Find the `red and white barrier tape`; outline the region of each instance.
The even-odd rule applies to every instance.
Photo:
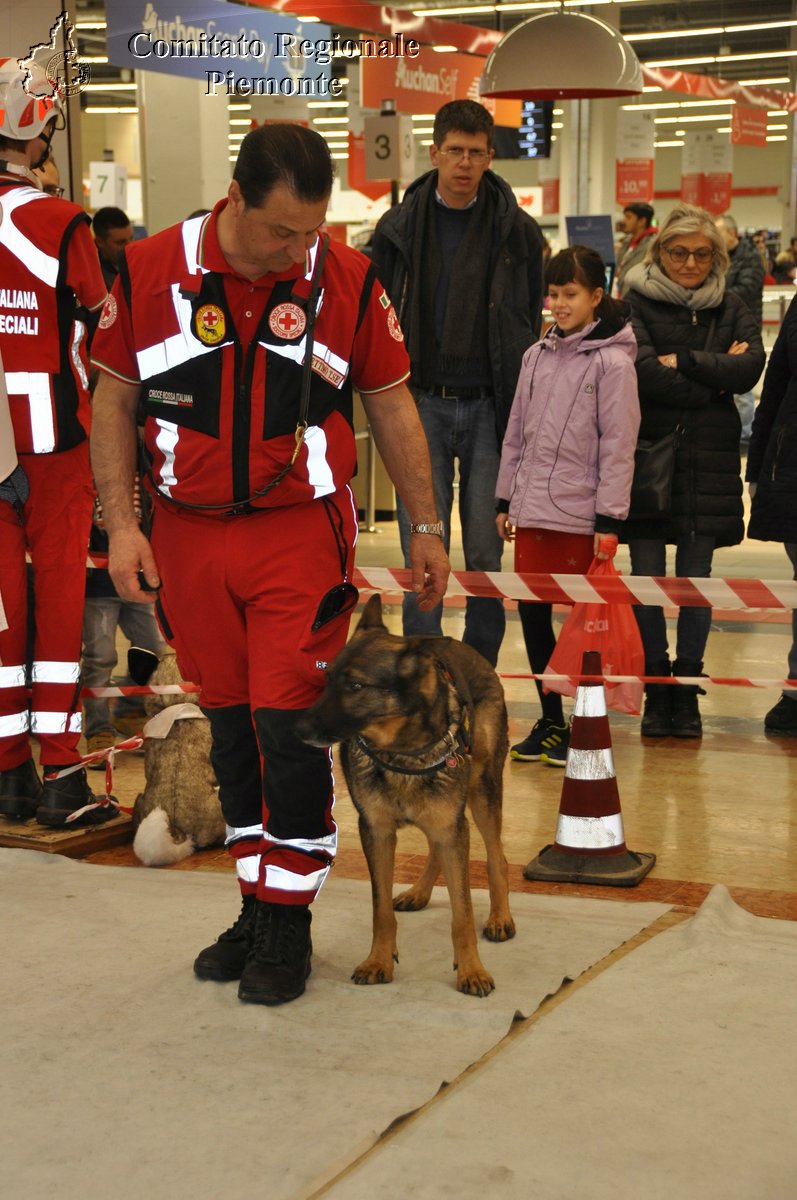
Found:
[[[597,676],[568,675],[547,673],[539,674],[528,672],[497,672],[501,680],[583,680],[589,682],[603,681],[609,684],[636,682],[646,684],[712,684],[741,687],[774,688],[797,690],[797,680],[774,677],[730,677],[708,676],[691,677],[677,676],[620,675],[608,674]],[[141,686],[125,686],[82,689],[81,697],[116,697],[153,694],[170,695],[200,692],[199,684],[189,683],[153,687]]]
[[[761,580],[736,578],[652,577],[626,575],[611,577],[564,574],[493,572],[458,572],[451,572],[446,597],[500,597],[522,601],[553,603],[618,603],[663,606],[715,607],[726,610],[769,609],[797,609],[797,580]],[[355,569],[353,581],[359,589],[391,593],[411,590],[411,573],[409,569],[362,567]]]
[[[139,750],[143,745],[145,738],[137,735],[105,749],[87,754],[81,757],[79,762],[59,770],[56,777],[61,778],[81,770],[88,764],[105,761],[105,789],[104,798],[83,806],[70,814],[66,819],[66,825],[74,822],[85,813],[101,807],[111,807],[128,814],[132,814],[132,807],[121,805],[111,794],[114,758],[119,752]]]
[[[497,597],[523,601],[553,603],[591,602],[596,603],[623,603],[665,606],[713,607],[725,610],[764,609],[768,610],[797,609],[797,580],[761,580],[745,578],[648,577],[627,575],[607,577],[567,574],[453,571],[449,579],[446,597]],[[355,567],[353,581],[360,590],[395,594],[412,590],[411,571],[407,568],[367,567]],[[91,554],[86,561],[88,566],[107,567],[107,555]]]

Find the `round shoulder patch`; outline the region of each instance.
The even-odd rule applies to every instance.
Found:
[[[403,342],[404,338],[395,310],[392,305],[388,311],[387,316],[388,331],[396,341]]]
[[[211,304],[205,304],[198,309],[195,316],[195,331],[200,341],[207,345],[216,345],[223,340],[226,330],[226,323],[223,310],[218,306]]]
[[[306,315],[303,309],[298,304],[291,302],[286,302],[277,305],[269,315],[269,328],[275,336],[287,340],[291,340],[301,336],[306,328]]]
[[[108,294],[99,319],[99,328],[106,329],[110,327],[115,323],[118,313],[118,307],[115,298],[110,294]]]

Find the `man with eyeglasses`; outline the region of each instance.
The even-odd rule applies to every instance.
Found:
[[[41,167],[35,169],[34,173],[40,181],[44,193],[59,199],[63,197],[65,190],[60,184],[60,172],[51,150]]]
[[[491,170],[493,119],[483,104],[459,99],[443,106],[436,115],[430,153],[433,168],[409,186],[402,202],[382,217],[375,230],[372,258],[397,311],[412,363],[411,385],[430,448],[437,509],[447,550],[450,544],[455,468],[459,469],[459,508],[466,570],[499,571],[503,544],[495,528],[494,500],[501,445],[524,352],[539,337],[543,299],[543,239],[536,222],[520,210],[510,187]],[[463,640],[495,665],[505,629],[504,604],[497,598],[468,597]],[[403,625],[405,634],[442,634],[442,605],[430,612],[420,611],[413,595],[404,598]],[[404,559],[409,562],[412,533],[411,519],[399,497],[398,516]]]
[[[86,333],[91,312],[103,308],[106,292],[85,213],[77,204],[46,194],[36,173],[44,164],[63,111],[58,95],[32,95],[16,59],[0,60],[0,341],[19,468],[0,484],[0,590],[9,625],[0,635],[0,813],[11,818],[62,827],[81,810],[73,824],[99,824],[114,815],[112,808],[83,808],[94,801],[83,768],[62,776],[61,769],[80,766],[80,655],[85,579],[85,562],[92,508],[88,445],[90,406],[87,372]],[[35,580],[35,624],[30,703],[26,694],[27,622],[28,603],[26,552],[31,556]],[[42,785],[33,756],[32,739],[38,740]]]

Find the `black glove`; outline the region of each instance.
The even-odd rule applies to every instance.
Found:
[[[4,501],[21,510],[29,496],[29,485],[27,477],[22,466],[18,465],[14,470],[0,485],[0,500]]]

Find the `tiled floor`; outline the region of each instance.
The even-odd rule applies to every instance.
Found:
[[[578,887],[579,894],[630,901],[655,898],[692,910],[701,903],[711,883],[728,884],[738,902],[757,915],[797,919],[797,740],[765,736],[762,717],[780,694],[775,690],[710,685],[701,705],[705,732],[702,741],[640,741],[638,717],[610,714],[611,733],[627,843],[632,850],[654,852],[658,859],[652,873],[635,889]],[[505,771],[504,838],[514,889],[575,891],[574,885],[528,884],[522,879],[521,867],[555,836],[563,772],[540,765],[508,762]],[[707,650],[706,673],[720,676],[783,678],[791,638],[790,613],[761,614],[765,621],[716,616]],[[789,579],[789,563],[780,545],[745,542],[742,546],[717,552],[714,576]],[[340,775],[336,815],[341,833],[337,873],[364,878],[366,871],[359,845],[354,812]],[[508,677],[505,682],[512,740],[522,737],[539,714],[532,681]],[[377,532],[361,532],[357,560],[364,565],[400,566],[396,525],[384,522]],[[516,610],[509,606],[509,618],[498,671],[512,676],[528,671]],[[402,881],[413,877],[424,854],[423,837],[410,828],[400,834],[398,867]],[[115,791],[131,800],[141,785],[141,761],[128,756],[116,772]],[[182,869],[230,869],[225,853],[212,851],[189,858]],[[476,832],[472,837],[473,883],[484,884],[483,848]],[[464,614],[461,605],[452,604],[446,608],[445,632],[461,636]],[[136,862],[128,846],[91,855],[93,861]],[[400,606],[386,602],[388,626],[400,633]],[[621,549],[617,565],[627,570],[627,557]],[[454,567],[462,570],[461,557],[454,555]]]

